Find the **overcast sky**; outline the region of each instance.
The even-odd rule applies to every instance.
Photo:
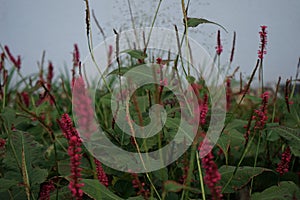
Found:
[[[190,17],[202,17],[216,22],[226,27],[228,33],[221,31],[222,42],[225,49],[221,59],[225,65],[230,54],[233,32],[237,31],[236,52],[233,66],[240,66],[243,73],[249,75],[256,62],[259,45],[259,33],[261,25],[267,25],[268,37],[267,52],[264,63],[265,67],[265,78],[269,81],[276,81],[280,75],[285,79],[295,75],[297,62],[300,55],[300,42],[299,38],[300,30],[300,0],[229,0],[225,1],[209,0],[191,0]],[[83,0],[0,0],[0,44],[9,46],[14,55],[20,54],[22,58],[22,72],[27,74],[38,70],[36,63],[41,58],[42,50],[46,50],[46,59],[53,61],[56,71],[63,68],[65,64],[71,67],[73,44],[77,42],[83,59],[88,52],[85,28],[85,5]],[[107,36],[113,36],[112,28],[126,30],[131,27],[127,0],[95,0],[90,2],[90,6],[94,11]],[[162,7],[158,16],[156,26],[172,28],[175,23],[178,27],[182,27],[181,0],[163,0]],[[136,20],[137,26],[149,26],[155,10],[158,0],[130,0]],[[204,25],[190,30],[190,35],[207,49],[210,54],[214,55],[216,40],[216,34],[218,27],[211,25]],[[96,28],[93,32],[95,45],[103,40]]]

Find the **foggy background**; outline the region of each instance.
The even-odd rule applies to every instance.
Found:
[[[245,77],[249,76],[255,65],[260,42],[259,33],[261,25],[267,25],[267,53],[264,60],[264,72],[265,80],[269,82],[277,82],[278,76],[282,76],[283,81],[291,76],[295,76],[296,68],[300,52],[300,43],[299,39],[300,27],[300,0],[285,1],[281,0],[233,0],[221,1],[213,0],[207,1],[191,0],[189,12],[189,17],[202,17],[220,24],[224,26],[228,32],[221,30],[221,37],[224,50],[221,56],[222,64],[227,65],[231,49],[233,33],[235,30],[237,34],[235,57],[232,68],[239,66]],[[46,50],[46,60],[52,60],[56,75],[66,66],[70,69],[72,68],[72,54],[74,42],[78,44],[82,60],[88,55],[88,48],[86,36],[85,13],[85,2],[81,0],[28,0],[24,1],[16,0],[0,0],[0,44],[9,46],[13,56],[21,55],[22,61],[21,72],[27,74],[38,72],[37,61],[41,59],[43,50]],[[104,30],[107,37],[113,36],[112,28],[125,30],[132,28],[127,0],[92,0],[89,7],[94,10],[98,20]],[[163,0],[155,26],[164,27],[173,29],[175,24],[182,29],[182,21],[181,0]],[[150,26],[157,5],[159,0],[130,0],[137,27],[144,26]],[[202,25],[195,28],[190,28],[189,36],[201,44],[213,57],[215,53],[216,39],[216,33],[219,27],[212,25]],[[94,46],[104,40],[102,36],[92,20]]]

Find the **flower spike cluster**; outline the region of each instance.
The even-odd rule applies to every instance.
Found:
[[[217,200],[222,199],[221,186],[217,186],[217,185],[221,179],[221,175],[218,170],[218,168],[216,164],[213,159],[214,159],[212,152],[209,152],[206,156],[202,158],[202,166],[205,171],[204,181],[210,190],[211,194],[213,200]],[[202,145],[208,145],[210,144],[203,143],[199,145],[198,150],[200,151]],[[200,154],[201,157],[201,151],[199,154]]]
[[[217,44],[216,48],[215,46],[217,55],[220,55],[221,54],[223,50],[223,46],[221,44],[220,34],[220,30],[218,30],[217,37]]]
[[[260,49],[258,51],[258,58],[262,60],[264,56],[267,52],[266,50],[267,40],[267,32],[266,30],[267,26],[261,26],[261,31],[259,32],[260,36],[261,43],[260,45]]]
[[[256,120],[254,129],[257,130],[262,130],[264,127],[268,119],[267,112],[267,107],[269,98],[269,94],[268,92],[264,92],[261,97],[262,99],[262,104],[259,109],[255,110],[255,114],[257,115],[252,117]]]
[[[80,166],[82,155],[81,151],[82,151],[81,147],[82,141],[77,131],[73,126],[72,120],[71,119],[68,114],[63,114],[61,118],[58,122],[62,131],[64,135],[67,139],[69,143],[68,152],[70,158],[71,178],[70,176],[69,188],[72,193],[73,197],[75,197],[77,200],[82,198],[84,192],[80,189],[85,185],[82,183],[80,183],[81,179],[81,170]]]
[[[99,182],[105,186],[108,187],[108,178],[102,167],[102,165],[100,161],[95,158],[94,157],[94,161],[96,165],[97,175]]]
[[[21,67],[21,57],[18,55],[16,60],[15,57],[12,55],[8,46],[4,46],[4,48],[8,56],[8,57],[13,64],[17,69],[19,71]]]
[[[281,161],[280,164],[279,162],[276,170],[281,176],[283,175],[289,171],[289,164],[291,160],[291,152],[289,147],[288,146],[282,154],[281,157]]]

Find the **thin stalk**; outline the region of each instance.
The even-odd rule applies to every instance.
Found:
[[[300,71],[300,56],[299,59],[297,67],[297,70],[295,78],[295,82],[294,82],[292,90],[290,94],[290,98],[291,98],[295,95],[294,94],[297,83],[298,78]]]
[[[194,167],[195,155],[194,155],[197,151],[197,142],[193,142],[191,149],[190,160],[189,164],[189,168],[186,181],[185,182],[185,186],[189,187],[191,182],[192,174]],[[181,200],[189,198],[188,197],[189,191],[187,190],[183,190],[181,197]]]
[[[88,45],[89,50],[92,60],[95,65],[97,69],[100,74],[101,78],[103,81],[105,86],[106,86],[110,93],[111,93],[111,90],[105,79],[105,78],[101,70],[96,62],[93,51],[92,33],[91,29],[90,18],[90,13],[89,4],[88,0],[85,0],[86,8],[86,26]]]
[[[260,61],[259,74],[259,75],[261,82],[261,94],[265,93],[264,92],[264,84],[263,69],[263,57]]]
[[[3,95],[2,108],[3,110],[5,108],[6,96],[6,86],[4,86],[3,89]]]
[[[243,95],[238,104],[236,105],[235,106],[232,112],[233,113],[235,113],[238,108],[244,99],[248,90],[249,90],[251,84],[253,80],[254,76],[255,75],[259,65],[259,61],[258,59],[255,67],[247,84],[245,89],[243,93]],[[225,129],[232,120],[234,116],[235,115],[231,115],[229,118],[228,122],[225,124],[221,132],[221,135]]]
[[[159,0],[158,6],[157,6],[154,17],[153,18],[150,30],[149,36],[148,36],[146,44],[144,49],[144,53],[146,52],[148,45],[150,41],[151,34],[156,20],[160,7],[163,0]]]
[[[199,155],[200,154],[196,153],[197,166],[198,166],[199,179],[202,193],[202,199],[205,200],[206,200],[204,185],[202,173],[200,162]]]
[[[254,138],[254,136],[253,136],[247,146],[244,150],[238,163],[237,166],[236,166],[234,171],[229,179],[225,185],[222,190],[222,192],[223,194],[225,190],[232,180],[237,171],[246,155],[248,152],[251,146],[252,142]]]
[[[188,37],[188,31],[187,16],[187,7],[186,9],[184,0],[181,0],[181,5],[184,19],[184,23],[185,27],[183,28],[185,28],[185,32],[184,36],[186,41],[186,49],[187,55],[190,55],[188,54],[189,52],[189,45],[188,40],[189,42]],[[190,60],[187,61],[188,67],[188,75],[190,75],[190,68],[189,66]],[[188,60],[189,59],[191,58],[188,56]],[[190,0],[188,3],[189,5]]]
[[[135,138],[135,131],[132,124],[130,120],[128,120],[128,125],[129,123],[130,128],[133,138],[135,144],[139,155],[143,166],[144,168],[145,170],[146,168],[146,166],[143,159],[141,155],[141,152],[137,142]],[[161,200],[161,198],[152,181],[148,173],[146,171],[146,176],[148,179],[157,196],[159,199],[160,200]],[[129,105],[127,102],[126,107],[126,115],[129,116],[130,116],[129,109]]]
[[[258,155],[259,151],[259,149],[261,141],[261,135],[260,133],[258,140],[258,142],[256,150],[255,158],[254,162],[254,166],[253,170],[256,168]],[[249,194],[251,195],[253,187],[254,177],[252,177],[251,181]]]
[[[140,45],[139,47],[140,44],[139,39],[137,35],[135,24],[134,18],[133,15],[131,6],[130,1],[131,0],[127,0],[128,5],[131,19],[132,27],[134,31],[134,35],[135,35],[137,46],[138,44],[137,48],[140,49]]]
[[[279,77],[277,84],[275,93],[273,101],[273,107],[272,120],[272,124],[274,122],[276,109],[277,96],[278,92],[281,79],[281,77]]]

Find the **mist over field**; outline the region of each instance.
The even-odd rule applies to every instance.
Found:
[[[300,7],[300,1],[296,0],[287,1],[275,0],[247,0],[243,1],[233,0],[224,2],[216,1],[191,1],[189,12],[189,17],[202,17],[216,22],[227,28],[228,32],[221,30],[221,39],[224,50],[221,60],[223,65],[227,65],[230,54],[233,32],[237,32],[236,50],[232,70],[239,65],[244,77],[248,77],[255,65],[259,43],[259,37],[258,33],[262,24],[267,26],[268,35],[267,54],[264,61],[265,69],[265,79],[269,82],[276,82],[279,75],[285,80],[296,72],[296,67],[300,53],[299,26],[300,17],[299,13]],[[36,1],[32,0],[24,1],[11,0],[7,1],[2,0],[0,10],[0,25],[1,29],[0,44],[9,46],[14,54],[22,55],[22,73],[29,74],[37,71],[37,61],[41,59],[42,51],[46,50],[46,60],[51,60],[54,65],[56,76],[66,65],[70,70],[71,52],[74,43],[78,43],[82,58],[88,55],[88,48],[86,36],[85,13],[85,6],[84,1],[67,0],[63,1]],[[98,1],[91,1],[90,5],[104,30],[107,37],[114,35],[112,29],[125,30],[132,28],[128,2],[124,0],[108,1],[102,0]],[[175,23],[183,32],[181,5],[178,0],[164,0],[155,25],[156,26],[173,29]],[[131,5],[136,27],[143,27],[150,26],[158,1],[145,1],[132,0]],[[217,27],[212,25],[203,25],[189,30],[189,36],[199,42],[213,57],[215,52]],[[93,34],[93,41],[95,46],[104,39],[92,22]]]

